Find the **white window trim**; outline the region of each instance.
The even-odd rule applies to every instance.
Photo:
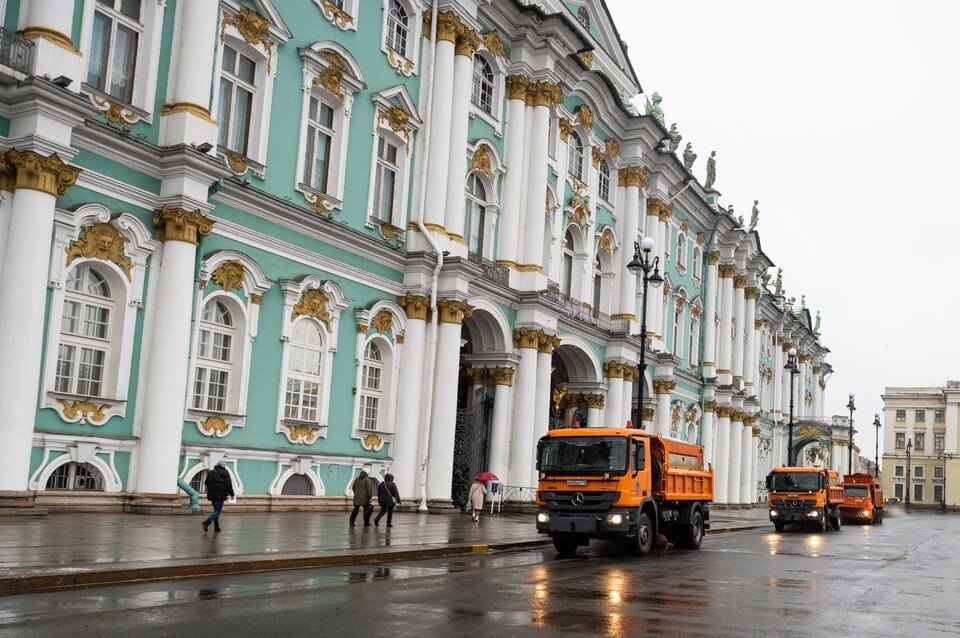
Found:
[[[93,35],[93,27],[96,2],[92,1],[83,3],[80,45],[82,56],[80,64],[80,79],[83,92],[89,94],[95,105],[105,112],[110,106],[108,102],[120,104],[134,108],[123,113],[124,118],[131,124],[141,120],[152,124],[158,77],[163,22],[166,0],[143,0],[143,32],[140,40],[137,61],[133,79],[134,87],[131,104],[127,104],[114,97],[86,85]]]
[[[43,456],[37,468],[28,481],[28,489],[36,491],[45,491],[47,481],[57,468],[72,462],[92,465],[99,471],[103,479],[103,490],[96,493],[119,493],[123,491],[122,483],[115,464],[115,451],[127,451],[132,447],[132,443],[97,437],[84,437],[84,440],[76,440],[75,435],[60,435],[45,433],[41,443],[34,438],[34,447],[43,447]],[[103,454],[107,459],[99,458]]]
[[[212,471],[218,462],[224,460],[226,468],[231,477],[232,485],[235,495],[239,496],[244,493],[244,487],[242,479],[237,467],[237,457],[232,454],[230,459],[225,458],[224,452],[219,450],[207,449],[200,450],[187,448],[184,454],[183,468],[179,476],[188,483],[199,473],[205,470]]]
[[[56,210],[49,276],[51,292],[43,376],[43,388],[40,407],[54,409],[65,422],[101,425],[114,416],[125,417],[128,397],[130,373],[136,328],[136,315],[142,305],[147,261],[159,246],[145,225],[131,213],[122,213],[113,220],[110,210],[101,204],[88,204],[79,207],[75,212]],[[70,270],[84,263],[95,265],[107,276],[115,306],[110,319],[111,327],[110,349],[101,396],[93,400],[104,416],[102,420],[94,420],[94,412],[78,413],[67,419],[65,405],[59,401],[84,401],[88,397],[55,392],[56,363],[65,292],[64,285]],[[131,277],[129,281],[121,268],[106,260],[78,257],[67,267],[65,255],[69,245],[78,239],[83,228],[96,223],[110,223],[127,240],[124,247],[125,254],[131,262]]]
[[[358,309],[356,313],[358,330],[356,337],[356,373],[354,386],[357,390],[352,417],[352,438],[359,440],[366,451],[379,451],[384,444],[392,444],[396,428],[396,412],[399,396],[399,387],[400,365],[403,353],[402,337],[406,329],[406,315],[398,305],[387,299],[373,303],[368,309]],[[381,347],[388,346],[391,359],[389,367],[385,364],[383,369],[389,372],[389,381],[383,394],[384,398],[380,420],[383,427],[375,431],[367,430],[360,427],[360,391],[362,379],[362,367],[366,346],[370,340],[379,340]],[[393,324],[388,335],[372,332],[376,329],[371,324],[371,320],[385,309],[392,313]]]
[[[366,86],[359,66],[347,49],[331,41],[317,42],[300,52],[303,63],[303,96],[296,172],[294,176],[294,189],[303,194],[310,205],[320,201],[325,210],[341,209],[345,190],[345,180],[351,118],[355,94]],[[306,161],[309,103],[311,94],[335,106],[333,124],[334,135],[330,152],[330,173],[328,177],[327,193],[322,193],[301,183]],[[344,61],[344,70],[339,86],[343,98],[332,93],[319,82],[323,74],[334,64],[321,54],[326,51],[334,53]]]
[[[246,419],[246,407],[249,385],[250,364],[253,342],[257,334],[259,314],[259,304],[253,301],[254,295],[262,296],[274,283],[265,276],[259,265],[245,254],[230,250],[222,250],[209,253],[201,264],[199,276],[204,288],[198,288],[194,302],[193,333],[191,337],[188,384],[186,395],[184,420],[195,423],[199,432],[205,436],[218,437],[226,436],[235,427],[244,427]],[[196,373],[198,341],[203,310],[207,303],[219,297],[233,312],[235,333],[226,407],[221,413],[192,407],[194,378]],[[226,292],[210,282],[214,272],[221,266],[232,261],[239,261],[243,267],[244,277],[241,288]],[[221,417],[228,427],[222,432],[203,427],[210,417]]]
[[[396,0],[407,12],[410,23],[407,40],[407,56],[401,56],[386,45],[387,37],[389,0],[382,0],[382,27],[380,39],[381,50],[387,58],[388,63],[397,70],[397,73],[406,76],[417,74],[420,54],[423,19],[423,3],[419,0]]]
[[[389,224],[398,229],[405,229],[410,190],[410,177],[412,169],[412,155],[415,133],[422,124],[407,90],[401,84],[371,96],[375,105],[372,141],[366,216],[366,227],[371,228],[381,226],[385,220],[380,220],[374,213],[375,203],[374,199],[376,178],[378,140],[381,135],[399,147],[397,186],[393,214]],[[397,126],[396,131],[390,120],[390,114],[393,109],[398,109],[406,115],[406,122]]]
[[[468,100],[470,119],[478,117],[488,123],[494,130],[496,137],[501,137],[503,133],[503,112],[506,102],[504,98],[505,88],[505,81],[508,69],[501,58],[484,49],[476,51],[475,55],[483,58],[490,67],[493,74],[493,91],[490,114],[475,104],[471,99]],[[471,81],[470,90],[472,99],[473,80],[473,68],[471,59]]]
[[[340,313],[352,303],[343,293],[339,286],[333,281],[324,281],[315,275],[307,275],[291,280],[281,280],[280,284],[284,301],[280,337],[282,342],[281,369],[282,373],[277,408],[276,432],[285,435],[290,443],[310,445],[327,436],[330,394],[333,381],[332,368],[337,346]],[[295,323],[304,320],[317,321],[323,340],[322,355],[321,390],[316,423],[295,422],[284,419],[284,410],[291,337]],[[330,316],[329,327],[323,322],[304,315],[294,317],[294,308],[304,293],[310,290],[320,290],[327,302],[326,309]],[[308,426],[311,434],[303,434],[297,426]]]
[[[344,0],[343,5],[343,9],[339,9],[331,4],[328,0],[312,0],[319,8],[326,19],[332,24],[342,30],[349,30],[356,31],[358,26],[359,16],[359,6],[360,0]]]

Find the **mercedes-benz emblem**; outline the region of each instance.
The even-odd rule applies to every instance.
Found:
[[[573,505],[578,506],[582,506],[585,500],[583,494],[579,492],[573,495],[572,501]]]

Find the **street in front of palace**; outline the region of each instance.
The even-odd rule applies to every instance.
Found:
[[[644,635],[656,633],[687,636],[805,635],[863,636],[922,636],[960,633],[956,596],[960,586],[960,518],[925,513],[905,516],[895,509],[881,526],[844,526],[841,531],[822,534],[801,530],[776,534],[771,527],[709,536],[700,551],[666,551],[642,558],[619,555],[614,548],[596,546],[572,559],[559,560],[552,549],[419,561],[177,581],[0,598],[0,630],[5,635],[125,635],[131,632],[173,636],[185,633],[231,635],[449,636],[454,635]]]

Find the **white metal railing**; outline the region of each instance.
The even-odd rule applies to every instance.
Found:
[[[510,502],[531,503],[535,501],[536,495],[536,488],[519,486],[512,486],[500,484],[496,498],[491,500],[491,515],[496,507],[497,514],[502,511],[502,506],[504,501]]]

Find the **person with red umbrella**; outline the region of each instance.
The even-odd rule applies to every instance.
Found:
[[[498,480],[495,474],[487,472],[476,474],[474,483],[472,484],[468,494],[468,499],[472,512],[472,517],[474,522],[479,522],[479,517],[483,507],[484,494],[488,493],[483,482],[487,480]]]

